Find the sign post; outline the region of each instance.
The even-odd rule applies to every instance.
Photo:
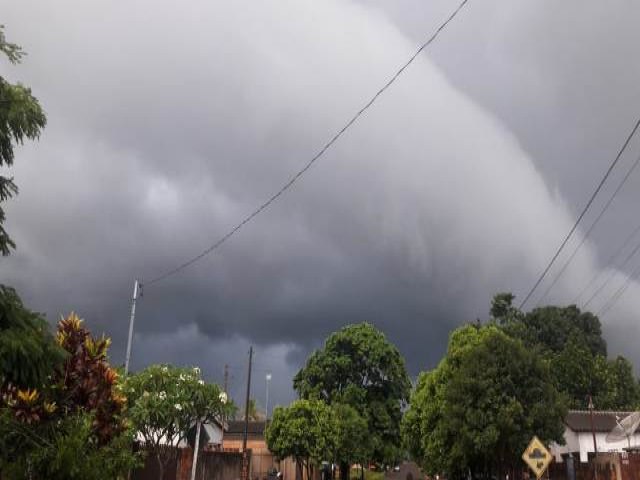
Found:
[[[552,460],[551,454],[542,442],[535,435],[523,453],[522,458],[536,476],[538,480],[542,477],[550,464]]]

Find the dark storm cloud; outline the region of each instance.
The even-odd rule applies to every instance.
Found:
[[[274,191],[367,99],[415,48],[410,26],[394,13],[349,2],[163,2],[139,1],[127,3],[67,1],[48,6],[34,0],[4,7],[7,34],[30,52],[26,63],[10,73],[31,86],[47,108],[50,123],[40,143],[21,148],[14,173],[22,194],[8,206],[9,225],[20,249],[3,263],[0,280],[17,286],[29,304],[53,317],[74,308],[95,328],[114,337],[113,360],[122,359],[132,284],[136,275],[147,279],[175,266],[219,238]],[[560,135],[547,129],[535,136],[546,115],[556,115],[567,107],[553,94],[566,79],[551,76],[563,66],[552,62],[536,77],[540,88],[522,109],[509,109],[496,90],[503,88],[511,101],[523,92],[510,87],[509,61],[518,72],[537,63],[536,42],[521,39],[546,15],[502,12],[495,3],[473,4],[433,47],[431,54],[420,58],[386,96],[285,196],[214,254],[180,274],[148,288],[139,304],[133,360],[135,367],[159,361],[199,365],[218,381],[224,362],[242,368],[250,342],[266,353],[260,368],[273,370],[276,402],[290,397],[290,378],[309,350],[319,345],[328,333],[350,322],[367,320],[382,328],[406,356],[412,372],[433,365],[442,354],[450,327],[486,316],[491,294],[498,290],[525,291],[571,223],[577,193],[543,155],[555,149]],[[597,269],[593,246],[587,246],[558,287],[559,298],[571,296]],[[571,157],[586,180],[600,171],[596,166],[623,135],[600,135],[603,146],[589,157],[594,162],[583,168],[580,156]],[[474,38],[496,65],[495,78],[474,59],[466,72],[463,64],[473,53]],[[618,309],[617,325],[628,325],[632,319],[635,284]],[[527,56],[506,55],[495,34],[523,43]],[[568,129],[575,143],[593,145],[594,137]],[[528,110],[534,112],[533,133],[525,129]],[[604,123],[617,111],[602,110]],[[449,10],[449,1],[433,7]],[[585,12],[597,22],[598,11]],[[510,18],[522,27],[505,26]],[[486,29],[487,14],[495,27]]]

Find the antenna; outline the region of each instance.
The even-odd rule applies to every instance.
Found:
[[[621,419],[617,414],[616,417],[616,421],[617,425],[607,434],[606,439],[607,442],[616,442],[624,440],[626,438],[628,442],[628,448],[631,448],[631,436],[633,435],[640,425],[640,412],[634,412],[629,415]]]

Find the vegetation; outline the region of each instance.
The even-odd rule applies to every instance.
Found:
[[[630,362],[621,356],[608,361],[606,343],[602,336],[600,320],[590,312],[582,312],[574,305],[566,307],[548,306],[535,309],[527,313],[521,312],[512,306],[513,295],[505,292],[494,297],[491,312],[493,321],[499,325],[511,337],[521,340],[525,346],[534,350],[551,364],[551,373],[556,386],[563,393],[570,408],[586,408],[588,395],[592,396],[597,409],[630,410],[640,406],[640,387],[634,375]]]
[[[170,462],[175,460],[177,452],[175,448],[182,441],[186,439],[192,427],[199,421],[206,423],[215,419],[227,417],[233,413],[234,408],[217,385],[205,383],[202,379],[199,368],[180,368],[168,365],[153,365],[138,373],[127,378],[124,388],[129,400],[128,417],[134,429],[141,436],[144,449],[156,458],[162,479],[165,468]]]
[[[313,469],[320,466],[322,461],[332,458],[335,448],[335,442],[337,434],[337,424],[330,407],[320,400],[296,400],[288,407],[278,407],[274,410],[272,419],[266,431],[266,439],[269,450],[280,458],[293,457],[300,469],[304,468],[308,478],[312,478]]]
[[[62,362],[64,358],[64,352],[54,341],[46,321],[42,316],[27,309],[14,289],[0,284],[0,388],[9,384],[22,388],[43,385],[48,377]]]
[[[72,314],[59,322],[54,346],[64,352],[63,362],[51,364],[48,357],[24,358],[25,363],[40,363],[40,365],[18,366],[17,371],[39,372],[28,380],[34,383],[15,384],[7,380],[2,386],[0,408],[0,470],[8,479],[105,479],[123,478],[137,460],[132,450],[133,433],[127,426],[124,417],[126,398],[120,393],[119,378],[107,361],[108,338],[94,338],[83,326],[77,315]],[[51,342],[45,351],[54,350],[53,336],[42,335],[33,337],[42,343]],[[5,378],[18,378],[16,371],[9,362],[10,369],[5,372]],[[46,378],[42,378],[48,367]]]
[[[562,442],[562,420],[566,412],[560,395],[553,383],[547,380],[550,376],[549,365],[524,346],[519,340],[511,338],[498,328],[491,325],[485,327],[467,326],[454,331],[450,338],[447,354],[435,370],[421,374],[411,400],[411,406],[403,421],[406,443],[412,455],[429,474],[446,473],[449,478],[467,476],[468,471],[475,477],[502,476],[510,469],[520,464],[520,455],[533,435],[538,435],[542,440]]]
[[[14,148],[16,144],[22,144],[25,139],[33,140],[38,138],[46,123],[46,117],[38,101],[32,94],[30,89],[19,83],[13,85],[0,75],[0,167],[13,165],[14,159]],[[18,188],[11,177],[0,175],[0,252],[3,256],[9,255],[11,249],[15,249],[15,244],[4,228],[5,214],[1,204],[18,193]],[[0,24],[0,52],[13,64],[20,63],[25,54],[19,46],[7,41],[4,34],[4,27]]]
[[[406,370],[404,361],[397,348],[388,341],[384,334],[368,323],[348,326],[333,334],[327,339],[323,348],[313,353],[294,379],[294,387],[301,398],[322,400],[329,405],[349,405],[366,422],[368,438],[367,447],[369,460],[381,463],[393,463],[401,456],[400,443],[401,445],[400,423],[402,416],[402,409],[409,397],[411,384]],[[357,445],[358,437],[350,441],[351,445]],[[348,465],[343,465],[343,471],[348,471]]]

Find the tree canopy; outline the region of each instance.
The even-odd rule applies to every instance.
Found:
[[[330,407],[320,400],[297,400],[287,407],[278,407],[274,410],[272,419],[265,433],[267,444],[270,451],[280,458],[293,457],[300,468],[304,467],[307,471],[307,478],[312,478],[311,474],[314,467],[319,467],[322,461],[331,460],[335,452],[337,433],[337,422]]]
[[[574,305],[565,307],[551,306],[544,306],[525,313],[512,306],[514,296],[509,293],[502,293],[495,296],[492,302],[491,312],[492,318],[509,336],[519,339],[528,347],[535,350],[552,365],[551,373],[557,387],[565,396],[570,408],[586,408],[588,395],[592,396],[597,409],[631,410],[640,406],[640,387],[634,375],[630,362],[621,355],[612,360],[607,360],[607,346],[602,334],[600,320],[590,312],[584,312]]]
[[[404,434],[410,452],[430,474],[446,473],[449,478],[466,476],[469,470],[475,476],[498,474],[519,464],[521,452],[534,434],[545,440],[562,441],[563,428],[562,420],[566,412],[562,398],[550,378],[549,365],[518,340],[511,338],[495,326],[467,326],[454,331],[450,339],[447,355],[434,370],[421,374],[411,400],[411,406],[403,421]]]
[[[65,353],[54,341],[46,321],[40,314],[33,312],[24,306],[17,292],[12,288],[0,284],[0,389],[8,383],[20,388],[35,387],[40,387],[57,366],[61,365]]]
[[[46,123],[46,117],[38,101],[32,94],[29,88],[19,83],[12,84],[0,75],[0,167],[9,167],[13,164],[15,155],[14,149],[17,144],[22,144],[25,139],[33,140],[38,138]],[[0,175],[0,250],[3,255],[8,255],[15,244],[4,228],[5,214],[2,208],[1,203],[11,198],[18,193],[18,189],[12,177]],[[12,65],[20,63],[25,54],[19,46],[7,41],[4,32],[4,26],[0,25],[0,50]]]
[[[403,359],[396,347],[387,340],[385,335],[368,322],[345,327],[329,336],[323,348],[314,352],[294,378],[294,387],[302,399],[321,399],[330,405],[337,404],[350,405],[366,421],[371,445],[370,460],[386,463],[394,462],[400,454],[398,447],[401,442],[401,438],[399,425],[402,417],[402,409],[409,397],[411,385]]]
[[[72,314],[59,322],[55,338],[40,331],[36,342],[50,344],[46,349],[58,348],[66,354],[61,362],[44,361],[38,356],[21,358],[26,365],[18,365],[17,372],[38,372],[22,379],[22,383],[5,382],[0,388],[0,472],[8,478],[23,479],[31,478],[70,479],[108,479],[121,478],[137,461],[132,449],[133,435],[123,418],[126,399],[121,393],[118,373],[108,364],[107,354],[109,339],[102,337],[96,338],[85,328],[77,315]],[[9,378],[16,378],[22,374],[9,371],[2,372]],[[15,365],[9,361],[9,367],[15,369]],[[27,311],[27,320],[33,320]]]
[[[176,454],[175,447],[188,436],[190,430],[198,421],[207,422],[228,417],[233,413],[234,408],[232,404],[227,402],[226,397],[217,385],[203,382],[199,368],[180,368],[169,365],[153,365],[127,378],[123,389],[127,396],[129,406],[128,417],[133,427],[141,438],[144,446],[155,457],[161,473]]]

